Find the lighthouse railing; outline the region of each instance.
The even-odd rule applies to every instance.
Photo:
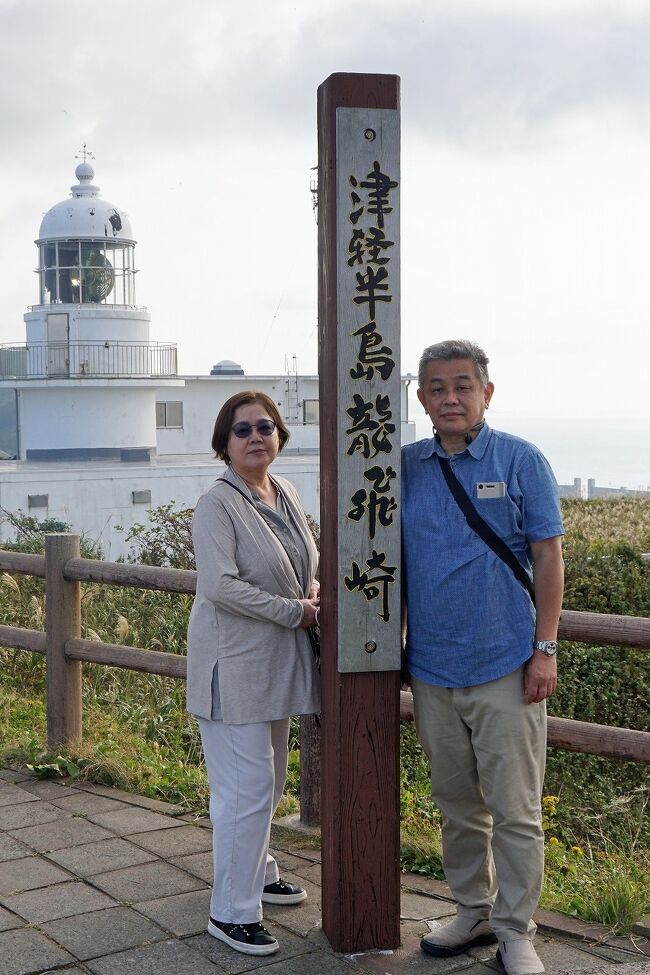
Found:
[[[96,340],[95,341],[33,342],[0,345],[0,379],[28,380],[33,379],[64,378],[78,379],[97,378],[110,378],[173,377],[177,375],[177,346],[173,343]]]

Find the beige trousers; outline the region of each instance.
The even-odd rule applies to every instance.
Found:
[[[502,942],[535,934],[536,927],[532,919],[540,894],[543,877],[544,838],[541,823],[541,799],[546,753],[546,703],[526,705],[523,694],[523,668],[494,681],[466,688],[445,688],[412,679],[416,728],[431,765],[431,795],[442,813],[443,867],[461,915],[490,919],[492,928]]]

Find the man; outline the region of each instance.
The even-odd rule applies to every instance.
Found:
[[[497,957],[508,975],[531,975],[545,971],[532,943],[536,927],[532,920],[543,878],[543,834],[541,826],[541,800],[546,748],[546,698],[554,691],[557,679],[556,642],[563,587],[562,528],[557,486],[546,460],[532,444],[492,429],[483,421],[495,388],[488,378],[486,353],[472,341],[450,340],[426,348],[419,364],[418,397],[433,424],[434,436],[403,448],[402,513],[404,578],[407,629],[406,660],[413,692],[416,728],[431,765],[432,798],[442,812],[443,866],[458,908],[455,919],[423,938],[422,950],[436,957],[450,957],[478,945],[499,942]],[[532,579],[520,578],[470,526],[442,473],[445,459],[482,518],[511,550]],[[534,589],[535,608],[525,584]]]

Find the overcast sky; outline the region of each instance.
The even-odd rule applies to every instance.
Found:
[[[0,0],[0,150],[2,193],[0,236],[0,342],[24,340],[23,312],[37,299],[35,240],[43,213],[68,194],[82,142],[95,153],[96,180],[104,197],[128,212],[137,241],[138,299],[152,313],[152,339],[178,342],[180,371],[206,374],[218,359],[234,358],[250,373],[279,372],[294,354],[302,374],[316,371],[316,229],[309,192],[310,167],[316,164],[316,88],[330,73],[342,71],[397,73],[402,84],[402,368],[415,373],[423,346],[444,338],[463,335],[483,343],[492,361],[496,417],[602,418],[648,429],[650,280],[650,0],[425,0],[360,3],[349,0],[114,0],[101,6],[75,0]]]

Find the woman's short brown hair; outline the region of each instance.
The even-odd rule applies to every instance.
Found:
[[[223,460],[230,466],[230,458],[227,452],[227,446],[233,424],[235,412],[239,407],[254,403],[258,403],[268,412],[269,416],[275,423],[278,431],[279,441],[279,450],[281,451],[289,439],[290,434],[274,402],[266,393],[249,390],[232,395],[222,406],[215,422],[212,440],[212,447],[218,458]]]

